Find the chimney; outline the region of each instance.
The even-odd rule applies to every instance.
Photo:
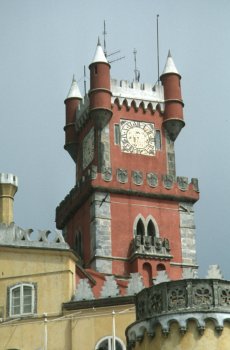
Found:
[[[13,212],[13,208],[14,196],[17,191],[18,185],[18,178],[12,174],[0,173],[0,223],[3,223],[8,225],[12,222],[14,221]]]

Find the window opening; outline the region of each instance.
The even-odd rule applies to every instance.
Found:
[[[11,288],[10,291],[10,316],[13,316],[26,315],[34,313],[34,285],[22,284]]]
[[[104,338],[100,341],[97,344],[95,350],[113,350],[113,337],[111,336]],[[116,337],[115,344],[116,349],[114,350],[125,350],[125,347],[121,340]]]
[[[120,128],[119,124],[114,124],[114,142],[116,145],[120,145]]]
[[[156,150],[161,150],[161,134],[160,130],[156,130],[155,133],[155,140]]]
[[[136,231],[137,235],[141,236],[141,244],[144,244],[144,236],[145,232],[144,225],[141,219],[140,218],[137,224],[137,229]]]
[[[165,265],[160,263],[160,264],[157,265],[157,271],[162,271],[166,270]]]

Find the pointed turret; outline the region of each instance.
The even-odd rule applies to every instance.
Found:
[[[181,77],[176,67],[171,55],[171,52],[169,51],[166,63],[162,74],[160,78],[162,82],[164,89],[165,108],[164,117],[164,126],[168,133],[171,140],[174,141],[185,124],[183,120],[183,106],[184,106],[181,94],[181,90],[180,81]]]
[[[73,75],[73,77],[69,92],[65,101],[64,100],[66,107],[66,124],[64,128],[65,132],[65,144],[64,148],[68,151],[70,155],[76,163],[77,152],[78,146],[76,131],[75,126],[76,114],[78,106],[82,98],[79,88],[76,81],[75,77]]]
[[[101,128],[106,124],[107,124],[112,115],[111,104],[110,76],[110,66],[106,58],[100,43],[99,39],[98,42],[93,60],[89,66],[90,72],[90,88],[89,92],[90,106],[90,116],[96,119],[97,125]]]

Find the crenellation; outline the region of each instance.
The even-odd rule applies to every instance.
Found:
[[[18,177],[10,173],[0,173],[0,184],[11,184],[17,187],[18,187]]]
[[[154,112],[157,108],[158,105],[163,113],[164,109],[164,94],[163,87],[159,84],[154,85],[146,83],[142,84],[138,82],[134,82],[130,83],[125,80],[120,81],[113,79],[111,80],[112,102],[113,105],[117,100],[119,106],[126,102],[128,108],[130,108],[133,103],[136,109],[143,106],[145,110],[150,106]]]
[[[33,233],[33,229],[24,229],[18,226],[13,223],[9,224],[10,225],[4,224],[0,224],[0,246],[4,246],[25,247],[34,248],[65,249],[69,250],[69,245],[65,241],[61,231],[57,230],[54,235],[48,230],[38,230],[37,234]],[[51,234],[49,238],[47,237]]]

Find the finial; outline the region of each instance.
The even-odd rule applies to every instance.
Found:
[[[157,64],[158,80],[158,85],[160,81],[159,65],[159,14],[157,14]]]
[[[172,57],[170,49],[169,49],[168,53],[168,57]]]
[[[92,63],[101,62],[103,62],[108,63],[108,62],[106,58],[103,50],[101,46],[99,36],[98,38],[98,42],[95,53],[94,58],[93,57]]]
[[[77,83],[74,73],[73,76],[72,81],[69,92],[66,99],[71,98],[75,98],[82,99],[82,97]]]
[[[106,33],[107,35],[106,28],[106,24],[104,19],[104,28],[103,32],[104,40],[104,50],[105,58],[107,56],[106,41]]]

